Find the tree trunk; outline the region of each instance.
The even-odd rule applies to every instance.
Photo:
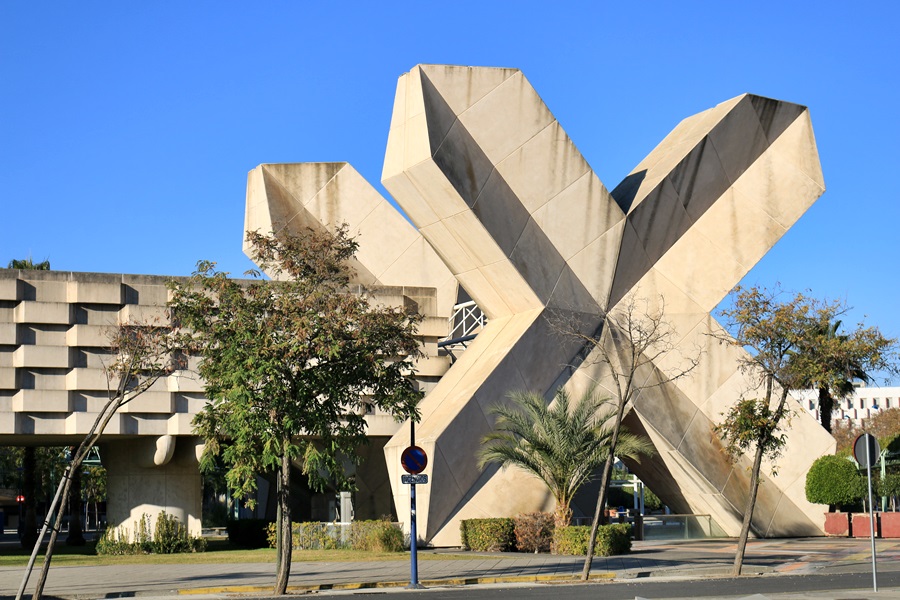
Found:
[[[818,393],[818,400],[820,415],[820,422],[827,432],[832,433],[832,416],[834,409],[834,400],[829,391],[828,388],[819,388]]]
[[[757,496],[759,481],[759,477],[764,451],[764,443],[758,443],[751,472],[750,486],[748,499],[736,552],[732,576],[739,576],[741,573],[744,556],[751,526],[753,513]]]
[[[71,491],[69,495],[69,513],[70,517],[68,534],[66,540],[66,544],[70,546],[84,546],[86,542],[83,533],[83,529],[81,521],[82,509],[82,503],[81,499],[82,491],[82,468],[80,466],[71,470]]]
[[[280,535],[277,540],[277,573],[274,591],[275,595],[282,595],[286,593],[290,573],[292,545],[291,514],[289,502],[290,478],[291,463],[286,448],[283,448],[281,469],[277,479],[277,499],[280,517]]]
[[[608,482],[611,476],[612,466],[615,459],[611,452],[604,466],[600,489],[598,495],[598,499],[592,521],[591,533],[588,541],[585,561],[581,576],[581,581],[587,581],[590,573],[597,533],[601,522],[605,522],[605,514],[604,509],[607,499],[607,492]]]
[[[608,488],[613,468],[618,437],[627,400],[620,402],[609,448],[609,454],[605,463],[597,503],[592,522],[591,532],[588,542],[586,556],[581,577],[581,581],[587,581],[590,573],[598,529],[601,523],[605,521],[604,508],[607,502]]]
[[[80,467],[80,460],[76,464],[76,459],[73,459],[71,467],[64,472],[63,479],[60,483],[62,487],[62,494],[56,509],[56,513],[54,521],[52,525],[51,533],[45,554],[40,575],[36,585],[32,600],[41,600],[53,555],[56,542],[63,518],[71,489],[72,479],[70,476],[71,470]],[[51,503],[48,503],[48,512],[47,519],[51,518],[49,512],[51,509]]]

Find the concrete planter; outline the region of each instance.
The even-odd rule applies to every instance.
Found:
[[[851,517],[850,513],[838,512],[829,512],[825,514],[825,525],[824,529],[827,536],[849,537],[851,533]]]
[[[852,520],[851,535],[855,538],[870,538],[870,517],[869,513],[857,513],[852,515]],[[875,513],[875,536],[880,538],[880,519],[881,513]]]
[[[880,514],[880,537],[885,538],[900,538],[900,512],[884,512]]]

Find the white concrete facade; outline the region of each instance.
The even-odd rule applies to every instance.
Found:
[[[885,410],[900,408],[900,387],[881,387],[857,386],[851,396],[835,401],[835,409],[832,416],[833,421],[848,420],[857,425],[862,425],[863,421],[880,413]],[[821,419],[818,404],[818,392],[814,390],[799,390],[791,393],[792,397],[797,400],[804,410],[817,420]]]

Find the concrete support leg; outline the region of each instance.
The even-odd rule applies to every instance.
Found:
[[[145,514],[151,518],[151,529],[155,524],[157,516],[163,510],[169,515],[176,516],[181,523],[186,524],[191,535],[201,535],[201,481],[198,465],[198,458],[202,449],[200,438],[188,437],[162,436],[158,438],[144,438],[106,443],[101,449],[101,455],[108,472],[108,501],[107,516],[110,527],[121,526],[131,531],[136,523]]]

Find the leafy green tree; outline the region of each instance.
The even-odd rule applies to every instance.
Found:
[[[257,474],[276,473],[278,517],[276,594],[284,594],[288,583],[292,547],[290,489],[292,461],[299,462],[313,489],[320,489],[331,480],[346,490],[351,484],[344,471],[344,460],[355,460],[358,446],[365,443],[365,407],[371,404],[402,419],[415,417],[419,395],[409,377],[412,367],[410,359],[420,354],[414,333],[420,317],[394,308],[374,306],[364,295],[348,293],[351,271],[348,265],[358,246],[342,227],[335,234],[307,229],[296,236],[248,234],[254,261],[274,280],[238,281],[215,269],[214,263],[202,262],[188,283],[172,284],[174,318],[191,331],[190,342],[202,358],[199,368],[210,403],[195,419],[196,432],[207,441],[200,468],[214,468],[214,459],[220,455],[228,470],[225,478],[236,496],[251,505]]]
[[[644,489],[644,505],[646,510],[653,511],[662,509],[664,505],[661,499],[649,488],[645,486]]]
[[[829,510],[841,510],[843,506],[853,504],[862,499],[867,493],[867,480],[860,474],[856,464],[847,458],[833,455],[826,455],[817,459],[812,465],[807,474],[805,484],[805,491],[807,500],[812,503],[829,505]]]
[[[877,495],[890,498],[891,506],[891,511],[897,511],[897,498],[900,493],[900,473],[886,473],[884,477],[879,477],[877,481]]]
[[[95,527],[99,530],[99,503],[105,501],[107,497],[107,472],[104,467],[98,465],[94,466],[84,466],[82,473],[82,498],[85,503],[89,505],[93,505]]]
[[[725,443],[726,450],[732,459],[753,452],[748,497],[735,557],[733,575],[740,575],[758,491],[761,466],[764,458],[776,460],[786,441],[783,426],[794,405],[788,401],[790,391],[802,387],[810,378],[810,362],[802,351],[820,335],[822,323],[831,322],[841,309],[840,303],[816,301],[799,294],[786,301],[780,300],[781,292],[757,287],[746,288],[736,287],[732,308],[723,311],[730,334],[718,335],[720,341],[747,349],[740,365],[755,387],[724,414],[724,420],[714,428]]]
[[[485,437],[479,457],[482,468],[489,463],[522,468],[542,480],[547,486],[556,501],[554,519],[556,528],[567,526],[571,519],[571,501],[580,487],[589,481],[599,467],[604,464],[609,454],[615,410],[610,401],[602,397],[594,390],[587,390],[576,403],[572,403],[567,390],[560,388],[549,405],[542,395],[531,392],[514,392],[509,395],[511,405],[498,404],[490,409],[497,418],[495,431]],[[655,452],[649,440],[632,434],[623,428],[618,437],[617,455],[640,460],[640,455],[651,455]]]
[[[843,419],[835,423],[832,434],[836,442],[836,454],[850,456],[852,452],[852,446],[858,436],[868,432],[877,438],[882,449],[896,450],[900,444],[900,407],[883,410],[864,420],[864,425],[849,419]]]

